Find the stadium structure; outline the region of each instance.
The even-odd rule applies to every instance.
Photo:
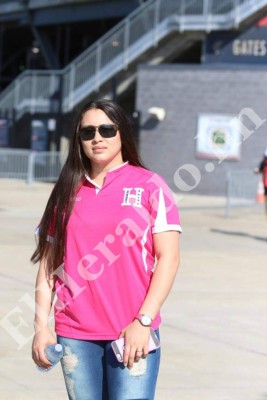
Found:
[[[142,158],[147,166],[164,176],[173,190],[187,192],[217,194],[225,194],[227,174],[230,170],[252,170],[258,164],[267,144],[267,113],[266,109],[267,91],[267,0],[97,0],[36,0],[6,1],[0,0],[0,147],[5,148],[17,148],[41,151],[62,148],[69,135],[72,121],[77,109],[89,99],[106,97],[118,101],[132,115]]]

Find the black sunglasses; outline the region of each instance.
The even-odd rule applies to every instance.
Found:
[[[78,132],[79,136],[83,141],[90,140],[94,139],[96,131],[97,130],[103,138],[111,138],[116,136],[118,130],[117,126],[110,124],[103,124],[99,126],[95,126],[91,125],[80,128]]]

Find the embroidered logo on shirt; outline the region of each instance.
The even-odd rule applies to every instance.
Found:
[[[128,206],[141,207],[142,193],[145,190],[142,188],[123,188],[124,194],[124,200],[123,198],[122,206]]]
[[[81,197],[76,197],[75,201],[78,202],[82,201],[81,200]]]

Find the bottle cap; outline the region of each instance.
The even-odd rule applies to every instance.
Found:
[[[55,351],[60,352],[62,351],[62,345],[60,344],[56,344],[55,347]]]

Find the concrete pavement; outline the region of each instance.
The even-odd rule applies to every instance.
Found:
[[[186,195],[179,200],[182,223],[184,231],[181,240],[181,266],[172,291],[162,310],[164,324],[161,328],[162,360],[156,400],[267,400],[267,271],[267,222],[263,207],[234,209],[231,218],[225,218],[224,199],[220,198]],[[0,400],[67,399],[60,367],[47,374],[37,372],[30,356],[34,299],[34,284],[37,267],[28,262],[34,248],[33,231],[39,220],[52,186],[48,184],[36,183],[29,187],[22,181],[0,180],[0,279],[1,283],[0,302],[1,337]]]

